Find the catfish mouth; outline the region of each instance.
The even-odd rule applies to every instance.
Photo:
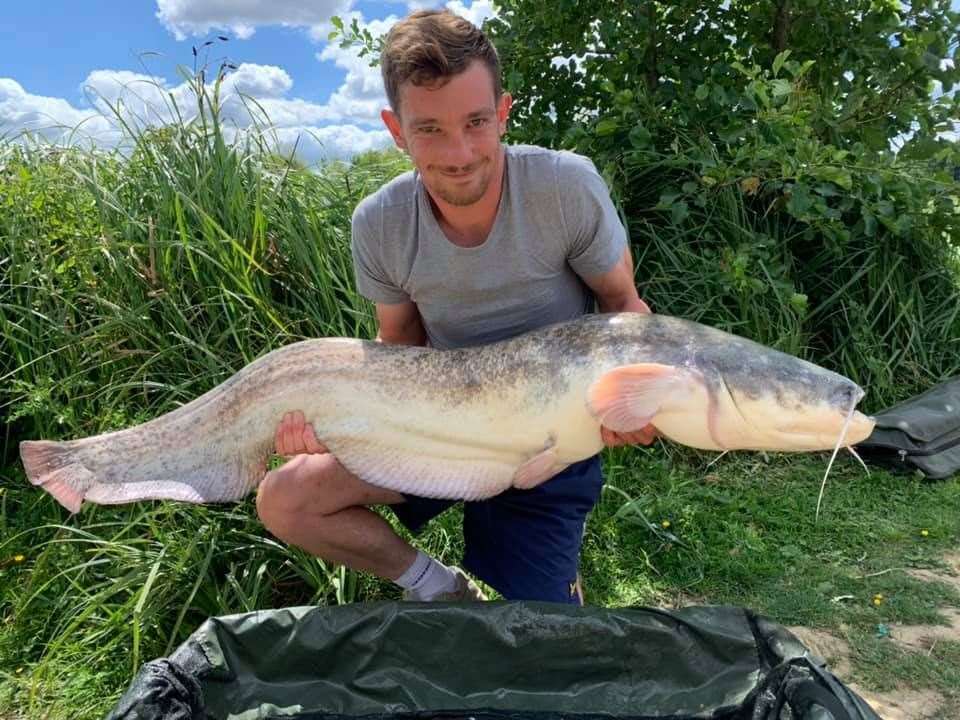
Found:
[[[777,425],[780,431],[817,444],[818,448],[835,447],[838,443],[844,446],[854,445],[866,439],[872,432],[875,425],[874,419],[855,409],[865,393],[860,387],[848,380],[835,387],[822,402],[806,404],[802,402],[798,407],[798,413],[790,422]]]
[[[865,393],[855,384],[847,382],[819,398],[811,398],[806,393],[796,392],[767,393],[747,395],[723,383],[730,403],[719,413],[720,417],[714,422],[714,437],[728,442],[720,443],[722,447],[759,449],[792,452],[830,450],[838,446],[852,446],[864,440],[872,433],[875,423],[874,419],[856,410],[855,405]],[[732,423],[739,431],[724,433],[724,419],[730,420],[738,415],[739,422]]]
[[[814,412],[800,420],[776,427],[776,431],[788,437],[802,449],[832,449],[840,441],[842,446],[851,446],[860,443],[872,434],[875,424],[875,419],[855,410],[851,413],[843,413],[832,409],[829,413]]]

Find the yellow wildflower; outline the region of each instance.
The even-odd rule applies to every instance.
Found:
[[[922,529],[920,533],[923,537],[927,537],[929,535],[929,531],[926,529]]]
[[[13,556],[13,559],[14,563],[21,563],[25,561],[25,556],[21,554],[17,554]]]
[[[669,528],[671,526],[671,522],[665,519],[661,521],[661,526],[665,529]]]

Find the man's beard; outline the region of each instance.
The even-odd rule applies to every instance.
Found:
[[[472,205],[481,199],[489,187],[491,180],[491,162],[487,159],[474,171],[473,182],[463,187],[458,187],[446,184],[450,180],[438,172],[438,186],[433,189],[437,196],[448,204],[459,207]]]

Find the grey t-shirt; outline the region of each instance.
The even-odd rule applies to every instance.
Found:
[[[581,278],[608,272],[623,255],[627,237],[604,182],[589,159],[573,153],[523,145],[506,146],[506,174],[495,222],[486,240],[478,247],[462,248],[449,241],[440,228],[418,172],[406,172],[363,200],[355,210],[352,223],[352,247],[358,292],[376,303],[393,304],[412,300],[416,303],[432,346],[442,349],[469,346],[500,340],[552,323],[575,318],[593,309],[593,295]]]

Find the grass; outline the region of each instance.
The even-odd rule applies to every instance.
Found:
[[[223,381],[252,359],[284,343],[324,335],[369,337],[374,329],[370,307],[354,291],[348,238],[351,211],[359,200],[408,166],[399,154],[371,156],[309,172],[275,153],[264,132],[228,142],[216,118],[216,95],[197,85],[211,115],[186,115],[178,125],[132,135],[127,156],[0,143],[0,717],[100,718],[144,661],[167,654],[208,617],[253,609],[400,597],[393,585],[334,567],[273,540],[257,520],[252,497],[234,506],[195,506],[166,502],[110,507],[88,505],[74,518],[25,481],[15,453],[20,438],[78,437],[120,428],[160,415]],[[832,474],[819,523],[813,517],[825,458],[736,455],[720,459],[662,446],[606,453],[607,488],[588,525],[581,563],[589,602],[602,605],[658,605],[678,600],[746,605],[784,624],[809,624],[849,634],[856,650],[856,672],[876,686],[907,680],[947,691],[956,685],[956,648],[946,643],[928,658],[910,656],[873,636],[877,624],[937,622],[937,608],[960,603],[950,588],[916,581],[901,569],[934,566],[944,551],[960,546],[960,487],[957,482],[926,483],[840,462]],[[641,249],[638,265],[661,308],[706,321],[721,319],[735,331],[792,351],[806,351],[814,331],[783,301],[788,288],[716,272],[721,265],[738,268],[737,252],[760,253],[747,241],[731,257],[705,254],[689,228],[655,227],[636,217],[630,226]],[[933,342],[954,320],[930,318],[945,300],[934,293],[922,298],[914,284],[907,288],[912,307],[927,308],[901,350],[929,362],[927,373],[960,366],[956,344]],[[753,223],[728,192],[703,211],[703,226],[716,228],[713,243],[778,235],[776,220]],[[454,508],[430,526],[417,543],[450,563],[461,559],[460,511]],[[877,343],[873,326],[840,347],[843,366],[885,365],[899,332]],[[902,289],[903,276],[873,264],[861,276],[892,298]],[[892,397],[899,389],[894,382],[871,389],[871,397]],[[749,263],[778,258],[765,250]]]
[[[899,682],[936,689],[950,696],[958,668],[955,646],[942,642],[929,657],[904,652],[874,635],[879,624],[940,623],[939,607],[960,606],[960,596],[946,585],[919,582],[903,572],[909,567],[936,567],[944,552],[960,546],[960,481],[933,483],[874,470],[868,478],[853,462],[838,463],[830,480],[820,521],[813,517],[825,457],[729,455],[708,467],[708,456],[663,447],[607,451],[607,487],[589,522],[581,563],[589,602],[605,606],[717,603],[747,606],[783,624],[827,628],[852,642],[856,676],[879,691]],[[10,472],[0,504],[0,716],[17,708],[49,708],[52,717],[94,717],[106,712],[142,662],[170,652],[208,616],[262,608],[400,597],[392,584],[332,567],[274,541],[258,522],[251,498],[235,506],[193,506],[165,501],[118,507],[86,506],[78,516],[54,523],[66,514],[48,497],[27,486],[18,470]],[[461,560],[460,510],[456,507],[433,522],[415,542],[450,563]],[[877,607],[872,600],[879,592],[885,600]]]

